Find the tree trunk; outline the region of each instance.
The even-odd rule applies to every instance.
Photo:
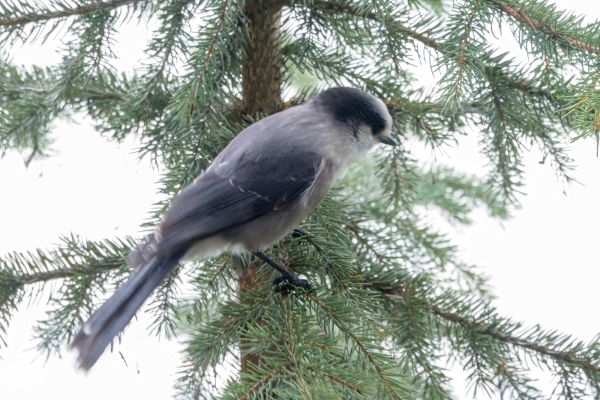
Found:
[[[251,42],[246,50],[246,56],[242,65],[242,113],[251,116],[260,113],[269,115],[277,112],[281,102],[281,70],[282,62],[281,58],[280,37],[281,13],[282,7],[272,0],[246,0],[245,11]]]
[[[254,116],[258,113],[269,115],[278,111],[281,103],[281,58],[280,37],[281,15],[282,7],[272,0],[246,0],[244,8],[251,41],[246,50],[246,56],[242,64],[242,115]],[[242,274],[238,280],[238,290],[243,291],[254,288],[258,285],[257,274],[261,264],[260,260],[255,260],[249,267],[242,269]],[[261,354],[241,354],[241,372],[248,372],[248,362],[259,365]]]

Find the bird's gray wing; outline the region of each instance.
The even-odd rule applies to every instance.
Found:
[[[188,247],[197,241],[215,234],[225,229],[243,224],[271,212],[288,207],[304,193],[313,183],[323,162],[323,158],[318,154],[292,147],[286,150],[279,149],[273,155],[262,149],[252,152],[236,151],[229,155],[225,152],[216,160],[214,165],[210,168],[193,183],[185,188],[174,200],[166,214],[160,227],[160,242],[163,249],[171,253]]]

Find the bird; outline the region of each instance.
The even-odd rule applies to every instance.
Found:
[[[206,259],[226,251],[251,253],[276,269],[282,275],[274,281],[311,290],[312,286],[306,279],[300,279],[261,252],[295,229],[323,200],[346,166],[380,143],[393,146],[397,144],[392,135],[392,117],[381,99],[359,89],[348,87],[332,87],[302,103],[269,116],[242,130],[222,151],[204,172],[176,195],[155,230],[129,255],[130,276],[101,307],[94,311],[75,336],[69,347],[78,351],[77,366],[87,372],[94,365],[117,334],[124,330],[140,307],[156,288],[181,261]]]

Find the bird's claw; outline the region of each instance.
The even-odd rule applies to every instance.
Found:
[[[294,229],[292,233],[292,237],[295,238],[300,238],[308,236],[308,234],[303,231],[299,229]]]
[[[273,285],[277,287],[280,290],[285,291],[289,291],[295,287],[302,288],[308,291],[312,291],[313,287],[306,279],[302,279],[298,278],[295,274],[290,273],[290,276],[279,276],[273,280]]]

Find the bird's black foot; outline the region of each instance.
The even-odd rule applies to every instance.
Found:
[[[295,287],[303,288],[308,291],[312,291],[313,287],[306,279],[302,279],[298,278],[295,274],[291,273],[286,276],[282,276],[278,277],[273,280],[273,285],[283,290],[290,290]]]
[[[289,290],[293,287],[299,287],[303,288],[307,290],[312,290],[312,286],[307,280],[298,278],[295,274],[285,269],[261,252],[255,252],[254,255],[262,260],[271,266],[278,271],[282,275],[274,280],[273,284],[279,286],[283,290]],[[284,289],[286,287],[289,289]]]
[[[292,233],[292,237],[295,238],[300,238],[308,236],[308,234],[303,231],[299,229],[294,229]]]

